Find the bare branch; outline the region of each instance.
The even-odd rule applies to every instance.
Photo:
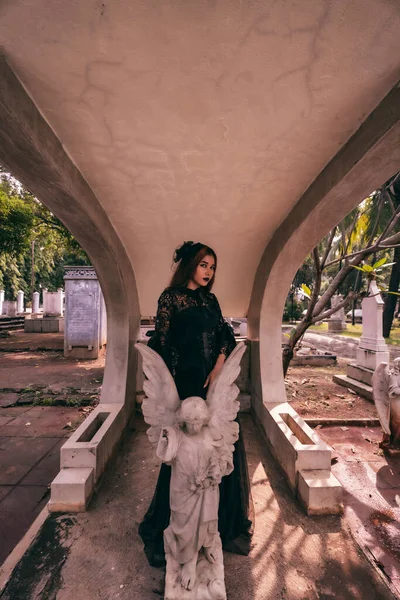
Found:
[[[325,251],[320,264],[321,264],[321,271],[324,269],[325,265],[327,259],[336,233],[337,227],[336,225],[332,230],[329,237]]]

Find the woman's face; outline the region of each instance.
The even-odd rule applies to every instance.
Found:
[[[206,255],[200,262],[197,267],[191,281],[196,288],[201,287],[206,287],[213,277],[215,272],[215,262],[214,257],[210,255]]]

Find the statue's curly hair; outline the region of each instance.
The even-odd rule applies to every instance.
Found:
[[[188,417],[187,411],[192,407],[195,411],[200,413],[204,420],[204,424],[208,424],[211,417],[208,407],[204,399],[197,397],[190,397],[184,400],[183,400],[177,412],[177,423],[180,428],[182,428],[186,421]]]

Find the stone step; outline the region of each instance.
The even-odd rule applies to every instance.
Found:
[[[372,378],[374,371],[365,367],[360,366],[355,363],[349,363],[346,370],[346,375],[350,378],[370,386],[372,385]]]
[[[351,378],[346,375],[333,375],[333,381],[339,385],[343,386],[355,392],[362,397],[372,402],[373,400],[372,387],[366,384]]]
[[[14,323],[12,324],[0,324],[0,331],[6,331],[11,330],[24,329],[24,323]]]
[[[23,323],[24,323],[25,317],[13,317],[4,316],[0,317],[0,325],[4,324]]]
[[[329,470],[301,470],[298,474],[298,487],[297,492],[300,500],[305,507],[308,515],[317,515],[342,514],[343,510],[343,490],[341,484]]]

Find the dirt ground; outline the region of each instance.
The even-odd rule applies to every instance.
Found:
[[[304,419],[310,418],[363,419],[368,418],[377,419],[377,414],[374,404],[356,394],[352,391],[333,382],[332,378],[334,374],[344,374],[346,370],[347,360],[339,358],[337,365],[323,367],[301,366],[290,366],[285,380],[288,399],[293,407]]]

